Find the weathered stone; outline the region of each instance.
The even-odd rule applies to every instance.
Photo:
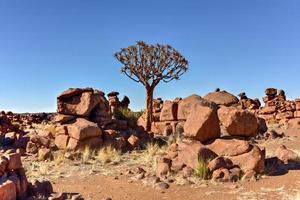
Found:
[[[92,89],[88,88],[89,89],[81,89],[75,88],[77,89],[70,89],[66,91],[62,94],[57,97],[57,112],[61,114],[69,115],[88,116],[89,116],[92,110],[101,102],[101,98],[102,94],[97,92]]]
[[[212,160],[208,163],[208,166],[207,166],[210,171],[211,172],[212,172],[218,169],[223,168],[230,169],[233,165],[232,161],[230,159],[223,157],[218,157]]]
[[[57,114],[55,118],[55,122],[63,124],[71,121],[75,120],[76,117],[72,115]]]
[[[258,124],[256,116],[252,113],[246,110],[244,110],[232,107],[221,107],[218,111],[219,120],[229,134],[233,136],[239,136],[252,137],[256,136],[258,128]]]
[[[175,121],[167,121],[163,122],[153,122],[151,125],[151,132],[153,132],[155,134],[159,135],[163,135],[167,126],[172,126],[173,133],[174,133],[176,128],[175,129],[177,122]]]
[[[210,159],[214,159],[217,155],[209,149],[199,142],[195,141],[192,141],[188,143],[184,142],[180,142],[178,145],[178,155],[175,159],[177,163],[178,166],[182,165],[186,165],[188,167],[195,169],[197,168],[199,164],[199,160],[201,160],[206,161]],[[174,160],[172,160],[172,168],[174,165]]]
[[[266,125],[266,120],[264,118],[258,117],[257,116],[258,128],[258,133],[262,133],[260,134],[267,132],[268,130],[267,123]]]
[[[8,165],[7,169],[10,170],[16,170],[20,168],[22,168],[21,155],[18,153],[11,153],[7,155],[5,155],[8,159],[9,164]]]
[[[238,165],[244,172],[248,171],[253,170],[257,173],[263,173],[264,169],[264,161],[265,157],[264,153],[260,148],[255,145],[252,145],[252,149],[248,152],[241,155],[229,157],[232,161],[234,165]]]
[[[55,145],[60,149],[66,149],[68,144],[68,142],[70,137],[67,135],[58,135],[57,137],[56,135],[55,141]]]
[[[156,170],[156,176],[159,177],[163,177],[167,175],[170,170],[170,166],[169,164],[164,162],[159,162],[161,163],[158,163]]]
[[[273,88],[268,88],[265,90],[265,94],[269,96],[276,95],[277,95],[277,89]]]
[[[288,164],[289,161],[294,161],[294,162],[298,160],[299,157],[297,153],[289,149],[284,145],[282,145],[276,149],[275,152],[275,156],[279,159],[286,164]]]
[[[16,187],[14,183],[12,181],[8,180],[2,183],[0,181],[0,199],[3,200],[15,200],[17,199],[16,192]]]
[[[165,101],[163,105],[163,107],[160,114],[160,121],[173,121],[177,120],[177,114],[178,104],[174,102],[170,101]]]
[[[212,92],[203,97],[205,99],[212,102],[216,103],[218,105],[231,106],[237,104],[238,104],[239,101],[238,98],[231,94],[225,91],[221,91],[217,92]]]
[[[260,112],[259,110],[260,114],[271,114],[275,113],[277,109],[276,110],[276,106],[267,106],[262,108],[261,108]]]
[[[70,136],[71,137],[78,140],[83,140],[87,138],[96,137],[100,136],[102,133],[101,129],[97,126],[97,124],[86,120],[86,119],[81,118],[77,118],[75,123],[72,124],[67,126],[68,133]]]
[[[134,147],[134,148],[139,146],[139,138],[136,136],[135,135],[131,135],[128,139],[128,143],[133,147]]]
[[[183,175],[183,177],[188,178],[186,177],[191,177],[193,175],[194,171],[195,170],[189,167],[184,167],[182,171]]]
[[[189,115],[185,124],[184,125],[184,136],[203,142],[208,140],[211,139],[215,139],[219,137],[220,137],[220,130],[219,121],[216,110],[212,109],[212,108],[199,105],[195,105]]]
[[[294,112],[294,117],[296,118],[300,118],[300,110],[299,112],[298,110]]]
[[[214,171],[213,170],[212,176],[212,180],[222,182],[227,182],[231,181],[231,178],[229,170],[225,168],[222,168],[218,169]]]
[[[211,108],[216,109],[217,105],[216,104],[204,99],[203,98],[199,96],[194,94],[179,101],[178,106],[178,111],[177,116],[178,120],[185,120],[187,119],[195,104],[200,104],[198,105],[206,106]]]
[[[29,141],[27,144],[26,148],[26,152],[28,153],[35,154],[38,152],[38,146],[34,143]]]
[[[214,141],[210,144],[209,144],[205,146],[214,152],[219,156],[235,156],[240,155],[246,153],[250,151],[251,147],[248,141],[233,139],[217,139]]]
[[[79,141],[79,140],[72,138],[70,138],[68,144],[67,149],[73,150],[77,150],[81,149],[81,150],[87,147],[93,149],[95,149],[101,147],[103,142],[101,137],[90,137],[92,138],[87,138],[83,140]]]

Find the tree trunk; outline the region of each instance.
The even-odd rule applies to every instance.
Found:
[[[146,87],[146,96],[147,94],[146,99],[146,131],[151,131],[151,125],[153,118],[153,92],[154,88],[150,87]]]

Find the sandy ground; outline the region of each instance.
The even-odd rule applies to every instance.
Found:
[[[141,160],[142,154],[138,154],[134,156],[129,154],[124,156],[129,158],[124,158],[121,164],[114,164],[102,165],[92,161],[88,164],[72,162],[73,163],[63,162],[59,164],[55,163],[37,163],[25,161],[25,167],[28,171],[29,177],[51,180],[55,191],[70,194],[80,193],[86,199],[95,200],[110,197],[114,200],[121,200],[125,199],[132,200],[153,200],[164,199],[168,200],[199,199],[214,200],[245,199],[263,199],[282,200],[296,199],[296,195],[300,192],[300,170],[299,166],[292,168],[285,174],[277,176],[269,176],[263,175],[259,181],[240,181],[236,183],[216,183],[209,181],[200,181],[194,184],[188,184],[180,185],[172,182],[169,189],[163,190],[144,185],[142,180],[135,180],[126,174],[126,170],[136,167],[140,165],[150,170],[151,166],[151,162],[147,165]],[[298,136],[290,135],[291,136],[269,141],[258,141],[259,145],[265,147],[267,151],[267,157],[272,156],[275,149],[281,144],[287,145],[287,147],[300,153],[300,140]]]

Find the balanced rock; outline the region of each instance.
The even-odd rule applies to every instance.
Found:
[[[85,116],[89,116],[91,112],[95,107],[95,106],[101,102],[103,93],[99,91],[89,88],[81,89],[79,88],[73,89],[72,88],[68,90],[63,92],[62,94],[57,97],[57,112],[61,114],[70,115]]]

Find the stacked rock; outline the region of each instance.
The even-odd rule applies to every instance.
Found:
[[[216,181],[225,182],[234,182],[242,178],[243,173],[244,174],[243,178],[255,178],[256,175],[264,172],[265,152],[255,145],[249,143],[249,141],[233,139],[217,139],[212,142],[207,144],[206,145],[197,141],[190,141],[180,142],[177,144],[172,144],[169,149],[167,155],[158,160],[156,171],[157,177],[165,178],[171,171],[175,172],[182,171],[184,177],[192,176],[199,167],[199,160],[204,163],[202,167],[207,166],[207,173],[198,174],[203,178],[208,179],[210,178]]]
[[[114,120],[116,118],[115,114],[118,109],[127,109],[129,110],[130,99],[126,96],[125,95],[121,102],[120,100],[119,102],[118,94],[119,96],[119,92],[116,92],[114,91],[107,94],[109,103],[109,108],[110,114]]]
[[[28,134],[24,136],[21,141],[16,144],[18,144],[18,148],[24,148],[24,143],[25,145],[27,141],[26,149],[26,153],[29,154],[37,154],[39,159],[42,160],[50,159],[51,157],[51,149],[54,148],[54,137],[50,131],[44,130],[35,130],[33,131],[32,131]]]
[[[56,129],[55,142],[56,146],[60,149],[66,149],[75,150],[82,149],[86,147],[93,148],[97,148],[103,145],[110,145],[121,149],[125,149],[128,143],[128,140],[131,135],[128,133],[128,122],[125,120],[115,119],[115,111],[124,105],[124,108],[128,107],[130,102],[128,97],[125,96],[121,103],[118,98],[118,92],[112,92],[108,94],[108,101],[105,97],[103,92],[89,88],[74,88],[67,90],[57,97],[57,112],[56,121],[58,125]],[[133,146],[137,145],[133,137],[130,140]]]
[[[274,99],[275,99],[275,98],[277,95],[277,89],[273,88],[267,88],[265,91],[266,96],[264,97],[263,98],[264,103],[266,103]]]
[[[296,117],[297,117],[296,105],[296,101],[290,101],[286,100],[285,92],[283,90],[279,90],[277,94],[277,89],[273,88],[267,88],[265,92],[266,96],[263,99],[265,106],[260,109],[259,112],[259,116],[265,119],[267,122],[272,123],[278,123],[276,122],[283,123],[283,124]]]
[[[294,117],[296,118],[300,118],[300,99],[298,98],[296,99],[295,100],[295,108]]]
[[[120,104],[119,97],[118,99],[119,92],[111,92],[107,94],[109,103],[110,111],[110,112],[113,118],[115,117],[115,113],[118,108]]]
[[[6,133],[14,131],[18,130],[17,129],[17,127],[12,124],[12,120],[9,116],[11,115],[5,113],[3,110],[0,114],[0,137],[2,134],[2,136]]]
[[[4,154],[0,155],[0,199],[3,200],[24,199],[26,199],[27,195],[28,186],[28,182],[26,177],[24,168],[22,166],[21,158],[19,153],[9,152],[11,153],[7,152]]]
[[[247,97],[245,92],[243,92],[238,95],[240,98],[240,100],[239,101],[242,108],[243,109],[247,109],[252,111],[256,111],[255,110],[260,108],[261,106],[261,104],[258,98],[252,99]]]
[[[56,120],[59,124],[56,129],[55,142],[56,146],[61,149],[69,149],[74,150],[81,149],[86,147],[95,148],[99,147],[102,143],[102,139],[101,137],[102,131],[100,127],[104,128],[112,123],[111,117],[109,114],[109,107],[108,102],[105,97],[103,92],[90,88],[86,88],[82,89],[78,88],[74,89],[72,88],[62,93],[62,94],[57,97],[57,110],[58,114]]]

